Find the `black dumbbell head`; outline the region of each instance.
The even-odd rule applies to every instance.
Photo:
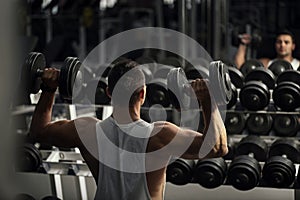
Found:
[[[270,99],[270,93],[268,88],[264,83],[257,81],[248,81],[240,91],[239,95],[240,101],[242,106],[249,110],[255,111],[264,109],[269,105]]]
[[[242,134],[243,131],[245,127],[246,121],[246,117],[244,113],[232,112],[228,112],[226,113],[225,124],[226,130],[228,134]]]
[[[261,168],[259,164],[256,159],[253,158],[246,155],[242,155],[235,158],[234,159],[231,163],[229,167],[227,177],[228,183],[232,185],[235,188],[239,190],[248,190],[252,189],[257,186],[260,180],[261,172]]]
[[[231,79],[231,81],[235,87],[240,88],[242,88],[244,84],[244,76],[241,72],[241,71],[234,67],[228,67],[229,74]]]
[[[294,139],[282,138],[281,139],[277,139],[275,142],[274,141],[270,147],[269,152],[269,157],[276,156],[285,156],[293,162],[299,163],[300,161],[300,154],[298,145]]]
[[[253,154],[254,158],[255,158],[259,161],[265,161],[267,157],[267,153],[268,147],[265,141],[258,136],[253,135],[249,135],[240,140],[242,141],[240,141],[237,145],[236,150],[236,155],[246,155]]]
[[[249,132],[249,133],[257,135],[268,135],[271,130],[273,126],[273,119],[271,115],[264,113],[256,113],[254,114],[250,114],[250,115],[247,120],[246,125],[247,129]]]
[[[168,165],[167,169],[166,176],[167,181],[172,183],[176,185],[184,185],[190,183],[192,179],[193,173],[194,161],[192,160],[176,159],[175,161]]]
[[[246,77],[245,78],[245,82],[252,81],[259,81],[264,83],[268,88],[269,89],[273,89],[275,86],[275,77],[273,73],[269,69],[263,68],[257,68],[248,73]]]
[[[275,76],[277,76],[283,72],[287,70],[292,70],[293,68],[290,62],[283,60],[275,60],[275,61],[271,63],[271,65],[267,68],[270,69],[272,71]]]
[[[278,156],[273,156],[268,159],[265,163],[262,171],[263,179],[267,184],[269,186],[279,188],[284,188],[289,187],[293,182],[294,184],[296,170],[293,162],[288,159],[284,157]]]
[[[165,79],[157,78],[158,79],[154,79],[149,83],[147,85],[147,89],[146,98],[149,105],[150,106],[157,104],[159,104],[163,106],[164,107],[168,107],[170,106],[170,102],[168,94],[167,82]]]
[[[206,188],[215,188],[221,186],[224,182],[226,177],[227,169],[227,165],[224,159],[222,158],[209,158],[211,159],[207,159],[199,160],[196,165],[194,169],[194,177],[195,181],[199,183],[202,186]]]
[[[299,129],[299,120],[297,115],[287,114],[289,115],[283,115],[277,114],[279,115],[274,116],[274,120],[273,129],[276,135],[279,136],[288,137],[292,137],[296,136],[297,132]]]
[[[241,71],[243,74],[245,76],[253,70],[259,68],[264,68],[263,63],[256,59],[250,59],[248,60],[247,60],[243,63],[241,67]]]

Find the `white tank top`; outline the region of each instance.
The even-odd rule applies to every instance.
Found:
[[[99,165],[98,184],[95,199],[100,200],[150,200],[151,198],[148,190],[146,177],[145,168],[145,154],[148,142],[148,139],[153,129],[153,125],[141,120],[136,121],[129,124],[118,124],[111,116],[103,121],[97,123],[96,128],[98,144],[99,158]]]
[[[291,63],[292,66],[294,70],[297,70],[300,64],[299,60],[295,58],[294,58]],[[278,59],[272,59],[274,60],[270,60],[268,63],[268,67],[275,61]]]

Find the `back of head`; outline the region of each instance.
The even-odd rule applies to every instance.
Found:
[[[140,90],[144,87],[145,83],[145,79],[144,75],[139,66],[137,62],[127,59],[125,59],[115,63],[108,76],[108,92],[112,97],[112,101],[113,105],[130,106],[134,105],[138,99],[138,94]]]

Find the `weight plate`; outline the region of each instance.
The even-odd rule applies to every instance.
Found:
[[[259,68],[264,68],[263,64],[258,60],[254,59],[250,59],[248,60],[247,60],[242,64],[241,69],[240,69],[244,76],[248,76],[246,75],[251,72],[253,70]]]
[[[87,98],[88,98],[90,102],[94,102],[97,105],[107,105],[109,104],[111,99],[110,98],[106,93],[106,89],[108,85],[107,79],[105,78],[101,78],[97,77],[99,78],[95,78],[87,82],[87,86],[86,88],[87,94]],[[97,85],[97,86],[96,90],[91,87],[94,87],[95,85]]]
[[[290,186],[290,185],[294,183],[296,170],[294,165],[289,159],[279,156],[273,156],[268,159],[265,163],[262,172],[263,178],[269,186],[279,188],[285,188]]]
[[[203,79],[208,79],[209,77],[209,70],[207,68],[200,66],[193,66],[189,65],[185,70],[185,73],[188,80],[194,80],[198,78]]]
[[[269,89],[273,89],[275,86],[275,77],[273,73],[269,69],[263,68],[257,68],[248,73],[246,77],[245,78],[245,82],[254,81],[260,81],[264,83]]]
[[[286,139],[278,139],[274,142],[272,144],[269,150],[269,157],[274,156],[282,156],[284,155],[293,162],[298,163],[300,162],[300,154],[298,145],[295,143],[294,139],[290,139],[284,138]]]
[[[172,69],[171,69],[167,76],[167,80],[168,94],[169,99],[174,108],[179,109],[185,109],[189,108],[191,102],[191,98],[187,93],[188,88],[190,85],[188,81],[182,68],[174,68]]]
[[[158,79],[154,79],[149,83],[147,85],[147,89],[146,98],[149,105],[150,106],[157,104],[159,104],[163,106],[164,107],[168,107],[170,106],[170,102],[167,85],[167,81],[165,79],[157,78]]]
[[[232,95],[230,100],[227,105],[227,109],[229,109],[236,105],[237,102],[238,94],[236,87],[232,84],[231,85],[232,91]]]
[[[79,100],[78,99],[78,98],[81,92],[83,84],[83,79],[84,75],[82,70],[81,69],[81,63],[76,57],[76,61],[74,62],[73,63],[72,67],[71,74],[69,74],[70,78],[69,77],[70,82],[69,91],[70,89],[71,98]]]
[[[227,168],[227,164],[223,158],[209,158],[211,159],[207,159],[199,160],[196,165],[194,169],[194,175],[195,181],[199,183],[202,186],[206,188],[215,188],[220,186],[223,184],[226,177]]]
[[[292,82],[298,85],[299,87],[300,83],[300,71],[292,70],[287,70],[283,72],[277,77],[277,84],[281,83],[282,82]]]
[[[273,125],[273,119],[271,115],[267,114],[259,113],[261,114],[257,113],[256,114],[252,114],[248,117],[246,125],[248,130],[251,134],[264,135],[268,135]]]
[[[246,115],[245,117],[244,113],[228,112],[227,111],[225,122],[225,126],[228,134],[242,134],[243,131],[246,123]]]
[[[210,89],[215,99],[218,104],[223,105],[228,104],[232,96],[232,92],[230,76],[229,75],[228,68],[225,64],[220,61],[215,61],[210,63],[209,72],[209,81],[211,86]]]
[[[227,177],[228,183],[232,185],[235,188],[239,190],[243,190],[243,191],[252,189],[257,186],[260,180],[261,168],[258,162],[253,158],[246,155],[243,155],[236,157],[231,163],[229,167]]]
[[[256,160],[261,161],[265,161],[267,157],[267,152],[268,148],[266,143],[264,140],[257,136],[253,135],[249,135],[240,140],[242,141],[240,141],[237,145],[236,150],[236,155],[246,155],[253,154]]]
[[[232,67],[228,67],[229,74],[231,81],[235,87],[240,88],[242,88],[244,84],[244,76],[241,72],[241,71],[236,68]]]
[[[283,60],[276,60],[267,68],[270,69],[272,71],[275,76],[277,76],[283,72],[287,70],[292,70],[293,68],[290,62]]]
[[[274,117],[274,123],[273,127],[274,131],[277,136],[289,137],[293,137],[296,136],[297,132],[299,129],[299,125],[298,116],[294,115],[279,115],[279,114]]]
[[[166,79],[167,76],[171,69],[173,69],[173,67],[172,66],[164,65],[159,65],[157,70],[155,72],[153,76],[153,78],[159,78]]]
[[[276,106],[277,106],[283,110],[286,111],[293,111],[297,108],[300,107],[300,86],[292,82],[288,82],[284,81],[285,82],[281,82],[274,88],[272,96],[273,96],[273,100]]]
[[[46,65],[46,63],[44,55],[41,53],[35,52],[31,52],[27,57],[25,60],[22,70],[21,80],[26,84],[26,86],[25,90],[30,94],[36,94],[40,90],[40,86],[42,82],[40,77],[38,75],[38,71],[44,69]]]
[[[270,99],[270,94],[268,89],[266,85],[258,81],[250,81],[245,84],[245,85],[241,90],[239,94],[239,98],[242,106],[248,109],[248,110],[252,110],[255,111],[264,109],[267,105],[268,106]]]
[[[172,183],[176,185],[184,185],[190,182],[192,178],[192,172],[194,165],[194,161],[192,160],[177,159],[177,160],[168,165],[167,169],[166,176],[167,181]]]

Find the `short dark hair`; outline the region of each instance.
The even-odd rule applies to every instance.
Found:
[[[124,106],[124,102],[126,105],[126,99],[124,100],[125,96],[129,95],[131,94],[129,102],[130,107],[134,105],[138,99],[139,97],[139,93],[145,84],[145,77],[141,69],[138,67],[136,67],[140,65],[138,63],[129,59],[125,59],[115,63],[109,73],[108,78],[108,91],[110,95],[112,95],[114,90],[115,90],[115,86],[118,84],[117,92],[118,92],[117,96],[114,100],[114,97],[112,96],[112,100],[113,104],[117,105],[121,105]]]
[[[294,42],[295,44],[295,37],[293,33],[287,29],[283,29],[285,30],[282,30],[278,32],[277,31],[276,40],[278,36],[283,35],[287,35],[291,36],[293,44]]]

